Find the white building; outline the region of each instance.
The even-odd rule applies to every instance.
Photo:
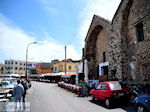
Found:
[[[25,68],[26,62],[25,61],[17,60],[5,60],[4,65],[4,73],[8,74],[6,73],[20,74],[25,74]],[[27,68],[35,68],[36,67],[36,63],[38,62],[28,62],[27,64]]]

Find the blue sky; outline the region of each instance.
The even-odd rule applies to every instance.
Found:
[[[10,59],[25,60],[25,52],[27,44],[33,41],[37,41],[38,44],[30,46],[29,53],[29,59],[33,59],[30,61],[49,61],[53,59],[64,59],[64,45],[67,45],[67,57],[74,59],[80,59],[82,54],[81,52],[84,45],[84,40],[92,18],[94,13],[105,18],[111,20],[121,0],[62,0],[0,0],[0,57],[0,62],[6,59]]]

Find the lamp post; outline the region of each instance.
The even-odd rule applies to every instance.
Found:
[[[28,49],[31,44],[36,44],[38,42],[32,42],[28,44],[26,50],[26,59],[25,72],[25,76],[27,79],[27,66],[28,54]]]

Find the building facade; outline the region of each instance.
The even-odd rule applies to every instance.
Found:
[[[76,71],[77,66],[80,64],[80,61],[66,60],[66,72],[75,73]],[[65,72],[65,61],[63,60],[64,61],[60,61],[54,64],[53,67],[53,72],[57,73],[58,72]]]
[[[0,74],[3,74],[4,72],[4,64],[1,64],[0,62]]]
[[[150,4],[150,0],[122,0],[118,8],[112,21],[112,31],[110,39],[110,53],[109,51],[110,56],[110,60],[112,60],[110,64],[110,69],[115,71],[114,76],[121,80],[134,81],[141,82],[146,81],[150,81]]]
[[[36,66],[36,70],[37,74],[51,73],[52,71],[52,64],[50,63],[37,63]]]
[[[89,79],[93,79],[106,80],[108,78],[109,62],[109,56],[108,52],[109,48],[109,31],[111,27],[111,22],[103,18],[96,15],[94,15],[89,29],[85,40],[84,57],[88,62],[89,73],[88,77]]]
[[[25,69],[26,65],[25,67],[26,63],[25,61],[17,60],[5,60],[4,65],[4,73],[7,74],[11,73],[16,74],[25,74],[25,71],[26,67]],[[27,70],[30,68],[34,68],[36,66],[36,62],[28,62],[27,65]]]
[[[96,67],[101,64],[103,65],[105,61],[108,62],[106,65],[108,64],[108,76],[107,80],[111,80],[114,79],[132,82],[145,82],[143,81],[149,82],[150,80],[150,4],[149,6],[150,2],[149,0],[140,1],[142,0],[122,0],[111,22],[109,22],[102,18],[97,16],[94,16],[90,27],[85,40],[85,49],[84,58],[88,60],[90,72],[89,75],[89,79],[96,79],[98,78],[97,74],[102,75],[104,71],[99,67]],[[99,71],[98,73],[96,72]]]

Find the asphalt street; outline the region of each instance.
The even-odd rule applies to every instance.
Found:
[[[103,103],[99,102],[94,103],[92,102],[90,97],[79,97],[75,94],[65,90],[57,86],[57,84],[46,83],[40,82],[32,82],[32,86],[28,92],[27,97],[26,97],[28,102],[30,102],[31,108],[31,112],[133,112],[133,108],[130,106],[116,107],[112,109],[107,109]]]

